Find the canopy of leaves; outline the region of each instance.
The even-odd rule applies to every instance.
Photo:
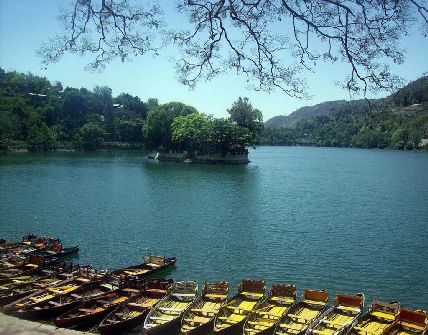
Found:
[[[198,112],[195,108],[179,102],[173,102],[164,104],[154,108],[149,112],[146,123],[144,127],[144,133],[147,147],[150,149],[164,150],[175,149],[177,144],[172,141],[172,124],[175,118],[180,116],[184,116]]]
[[[189,29],[185,30],[172,25],[180,20],[163,20],[162,11],[156,0],[139,1],[133,0],[73,0],[69,9],[64,11],[60,18],[62,31],[41,47],[40,54],[46,64],[58,61],[65,52],[80,54],[91,53],[96,57],[87,67],[91,69],[101,69],[114,59],[125,61],[139,55],[148,53],[157,54],[162,45],[176,44],[183,53],[177,60],[177,69],[181,83],[193,87],[201,78],[210,79],[222,72],[232,70],[245,76],[250,86],[257,90],[269,91],[279,89],[292,96],[304,97],[306,92],[305,81],[302,76],[303,70],[311,71],[321,62],[344,62],[349,68],[343,85],[350,91],[390,89],[399,82],[399,78],[391,73],[389,67],[391,63],[403,63],[404,51],[400,46],[400,40],[419,24],[426,38],[428,31],[428,8],[424,0],[381,1],[349,0],[342,1],[328,0],[293,1],[279,0],[244,1],[240,0],[179,0],[176,9],[187,17]]]

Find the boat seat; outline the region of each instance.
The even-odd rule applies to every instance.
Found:
[[[358,307],[348,306],[344,306],[340,305],[336,307],[338,309],[342,311],[350,312],[354,313],[358,313],[362,310]]]
[[[170,321],[174,319],[170,318],[160,317],[155,317],[153,316],[149,318],[153,320],[166,321]]]
[[[178,297],[193,297],[196,295],[193,293],[174,293],[171,295]]]
[[[203,324],[207,321],[206,320],[202,321],[204,320],[199,320],[199,321],[194,319],[186,318],[184,319],[183,320],[183,321],[190,322],[196,324]]]
[[[174,312],[180,313],[184,310],[180,309],[171,308],[163,307],[159,307],[159,310],[163,311]]]
[[[256,299],[258,299],[264,296],[263,295],[262,293],[251,292],[248,292],[244,291],[245,292],[241,292],[239,293],[249,298]]]
[[[277,314],[269,312],[258,311],[254,311],[256,314],[270,316],[278,318],[279,316]]]
[[[231,310],[235,310],[234,311],[236,310],[240,312],[242,311],[247,312],[253,311],[251,310],[253,309],[249,309],[237,307],[229,306],[224,306],[227,308]]]
[[[304,329],[301,327],[299,327],[292,324],[279,324],[280,329],[281,328],[294,330],[298,331],[302,331]]]
[[[310,321],[314,319],[312,318],[310,318],[294,314],[288,314],[289,317],[293,319],[301,319],[306,321]]]
[[[396,317],[392,314],[379,311],[374,311],[370,314],[378,318],[383,319],[390,321],[393,321],[395,318]]]
[[[324,319],[319,322],[324,323],[330,326],[341,327],[345,325],[341,323],[336,323],[336,322],[325,319]]]
[[[190,312],[199,313],[210,315],[211,313],[211,315],[215,315],[216,311],[207,310],[203,309],[197,309],[195,308],[190,310],[192,311]]]
[[[311,300],[309,299],[304,299],[303,302],[304,302],[311,305],[325,306],[326,304],[326,302],[322,301]]]
[[[147,328],[151,328],[154,327],[159,326],[159,323],[149,323],[145,324],[146,329]]]
[[[270,300],[275,301],[286,303],[294,303],[295,300],[292,298],[282,297],[276,296],[274,296],[270,298]]]
[[[215,294],[205,294],[204,297],[208,299],[219,300],[223,300],[227,299],[228,296],[227,295]]]

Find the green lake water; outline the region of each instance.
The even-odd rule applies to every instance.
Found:
[[[400,301],[405,307],[428,309],[428,153],[370,150],[288,147],[262,147],[250,152],[252,162],[245,166],[193,165],[146,160],[143,152],[24,154],[0,156],[0,237],[15,241],[28,232],[57,236],[67,245],[78,244],[81,248],[79,256],[72,261],[110,269],[138,263],[148,252],[178,256],[177,268],[169,274],[175,279],[197,279],[202,287],[204,280],[228,280],[235,291],[237,283],[243,278],[265,279],[269,286],[274,282],[296,283],[300,293],[304,288],[327,289],[332,297],[337,293],[365,293],[367,304],[376,298],[388,301]]]

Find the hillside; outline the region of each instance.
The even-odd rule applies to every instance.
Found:
[[[263,145],[303,145],[349,147],[409,149],[428,148],[428,77],[424,76],[404,87],[388,97],[374,101],[369,104],[364,100],[346,101],[330,101],[313,106],[300,108],[288,116],[278,116],[269,120],[265,124],[265,129],[260,141]]]
[[[328,101],[312,106],[307,106],[300,108],[288,115],[276,116],[264,122],[266,127],[295,127],[299,122],[310,119],[326,116],[336,116],[351,113],[356,114],[369,111],[371,107],[365,99],[346,101],[347,100]],[[416,104],[428,103],[428,76],[423,76],[407,85],[384,99],[374,100],[370,102],[376,105],[385,104],[398,107],[407,107]]]
[[[312,106],[307,106],[300,108],[286,116],[276,116],[264,122],[266,127],[294,127],[301,121],[323,116],[329,116],[341,113],[345,113],[353,111],[363,111],[368,109],[369,105],[367,101],[363,99],[359,100],[345,101],[347,100],[329,101]]]

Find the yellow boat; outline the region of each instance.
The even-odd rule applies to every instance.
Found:
[[[327,291],[321,290],[305,290],[301,301],[290,310],[285,316],[281,318],[274,332],[275,335],[300,335],[305,333],[309,328],[312,325],[318,320],[326,309],[329,296]]]
[[[374,301],[369,307],[368,311],[359,321],[356,326],[352,327],[348,333],[348,335],[381,335],[387,327],[393,323],[397,316],[400,310],[400,303],[387,303],[378,301]]]
[[[348,331],[351,327],[357,323],[358,318],[361,314],[364,307],[364,295],[360,294],[352,295],[338,294],[334,300],[333,307],[329,309],[315,325],[315,326],[306,333],[306,335],[341,335]]]
[[[210,332],[213,328],[214,320],[221,307],[226,303],[229,291],[229,284],[226,282],[221,282],[211,283],[205,282],[201,297],[194,304],[183,316],[181,326],[181,334],[192,335],[201,334],[199,335],[204,335]]]
[[[180,320],[185,311],[193,304],[197,297],[198,287],[197,283],[193,281],[180,281],[175,283],[170,294],[163,299],[150,311],[145,320],[144,325],[144,332],[146,335],[163,334],[173,334],[180,330]]]
[[[390,326],[389,325],[381,335],[423,335],[427,333],[428,329],[428,317],[427,312],[422,310],[418,310],[414,311],[402,308],[394,321]]]
[[[290,309],[296,303],[296,286],[290,285],[273,284],[266,300],[260,304],[256,310],[249,316],[244,326],[244,335],[263,335],[272,334],[278,322]]]
[[[263,298],[265,290],[265,281],[259,280],[243,280],[238,287],[238,294],[233,297],[226,305],[221,308],[215,320],[214,329],[214,334],[220,335],[241,333],[244,323],[252,311],[256,308]]]

